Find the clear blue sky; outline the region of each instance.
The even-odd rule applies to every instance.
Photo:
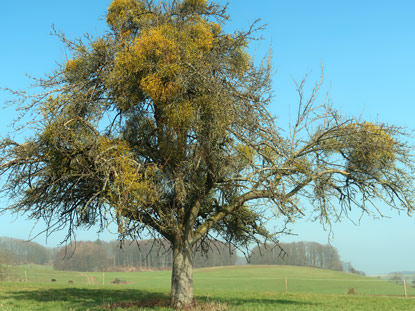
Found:
[[[281,127],[286,128],[290,119],[290,112],[294,111],[297,99],[292,78],[301,79],[305,73],[310,72],[310,86],[320,75],[320,62],[325,66],[325,81],[324,92],[330,91],[334,106],[346,114],[360,116],[368,120],[402,125],[414,130],[415,96],[413,89],[415,85],[415,2],[410,0],[391,1],[357,0],[342,1],[324,0],[308,1],[256,0],[232,0],[229,7],[231,19],[227,29],[245,28],[259,16],[268,27],[263,33],[265,40],[252,44],[251,52],[261,57],[272,45],[273,63],[275,71],[274,82],[275,98],[271,108],[272,112],[278,116]],[[63,47],[56,38],[49,35],[52,24],[72,38],[87,32],[93,35],[100,35],[106,30],[104,16],[110,0],[33,1],[29,0],[4,1],[0,13],[0,37],[2,44],[0,51],[0,87],[25,88],[29,82],[24,73],[39,76],[50,71],[56,64],[64,59]],[[359,227],[347,222],[334,225],[335,236],[332,244],[339,249],[342,260],[351,261],[356,268],[371,274],[407,270],[415,271],[415,247],[411,244],[415,239],[415,219],[400,215],[384,206],[383,210],[391,217],[374,221],[368,217],[363,218]],[[21,217],[14,221],[14,216],[4,214],[0,219],[0,236],[11,236],[25,239],[29,238],[33,223]],[[328,234],[319,224],[302,221],[291,226],[298,237],[282,239],[288,241],[306,240],[327,243]],[[8,130],[7,124],[17,115],[12,107],[0,112],[0,133],[2,137]],[[93,230],[89,232],[80,232],[77,238],[96,240],[97,233]],[[56,246],[63,235],[55,235],[48,240],[48,246]],[[115,235],[104,233],[99,237],[105,239],[116,239]],[[34,241],[44,244],[46,236],[42,235]],[[41,231],[43,227],[40,222],[31,234]],[[5,94],[0,92],[0,105],[4,106]],[[0,204],[8,204],[4,199]]]

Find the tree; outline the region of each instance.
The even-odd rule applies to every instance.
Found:
[[[34,219],[45,219],[51,230],[68,227],[68,239],[75,227],[98,225],[102,228],[116,220],[120,238],[138,238],[143,231],[171,241],[173,256],[171,302],[176,309],[192,303],[192,251],[197,243],[211,240],[212,234],[239,247],[275,237],[275,232],[267,229],[266,220],[273,215],[290,223],[308,211],[327,223],[347,213],[352,208],[359,208],[365,213],[376,211],[379,200],[409,212],[413,210],[412,181],[413,172],[410,149],[405,143],[405,133],[398,127],[346,118],[326,104],[318,105],[316,99],[321,83],[317,83],[309,97],[304,94],[304,80],[298,83],[299,102],[297,118],[288,136],[280,130],[268,110],[271,99],[271,69],[269,59],[257,65],[246,50],[260,28],[255,22],[248,30],[228,34],[222,29],[228,18],[225,7],[203,0],[175,0],[158,3],[148,0],[113,0],[107,12],[108,33],[96,39],[86,35],[86,39],[71,41],[60,33],[56,33],[67,46],[70,59],[56,68],[56,72],[35,81],[45,91],[35,95],[14,90],[22,112],[34,119],[25,125],[35,130],[31,137],[18,141],[7,137],[1,141],[0,173],[8,180],[1,191],[11,197],[13,204],[6,209],[27,214]],[[313,206],[311,211],[304,210],[306,199]]]

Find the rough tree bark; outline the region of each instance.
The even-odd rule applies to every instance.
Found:
[[[182,243],[173,243],[173,266],[172,270],[171,293],[171,306],[176,309],[182,309],[192,304],[193,298],[193,260],[192,247],[190,242],[186,242]]]

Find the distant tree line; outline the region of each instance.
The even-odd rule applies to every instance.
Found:
[[[66,246],[62,247],[56,252],[53,263],[53,268],[56,270],[85,271],[102,271],[110,265],[110,259],[107,250],[98,243],[86,241],[87,242],[82,242],[72,243]]]
[[[253,249],[250,256],[250,264],[267,265],[282,265],[305,266],[314,267],[339,271],[343,271],[343,266],[340,257],[336,248],[328,245],[324,245],[314,242],[296,242],[292,243],[280,243],[281,248],[275,245],[268,244],[261,247],[258,246]],[[281,250],[282,247],[283,253]]]
[[[7,262],[7,254],[4,250],[0,248],[0,280],[4,280],[6,277],[7,267],[5,263]]]
[[[137,242],[129,241],[125,242],[120,246],[119,242],[110,242],[110,248],[114,266],[137,266],[145,268],[171,268],[172,262],[172,255],[169,242],[156,241],[155,243],[151,240],[146,240]],[[199,247],[194,250],[193,259],[194,268],[218,266],[234,265],[237,259],[237,255],[231,249],[231,253],[228,246],[221,242],[217,241],[215,242],[211,242],[210,248],[202,252]]]
[[[54,269],[59,270],[94,271],[102,271],[110,269],[125,268],[134,267],[138,269],[170,269],[172,266],[172,252],[168,243],[163,241],[144,240],[140,241],[123,241],[122,245],[119,241],[106,242],[98,240],[94,242],[77,242],[61,248],[56,253],[53,263]],[[234,253],[230,252],[228,246],[221,242],[212,242],[210,249],[205,252],[196,249],[194,253],[194,267],[201,267],[234,265],[238,256]]]
[[[103,271],[132,268],[139,270],[154,269],[170,269],[172,265],[172,254],[169,242],[160,240],[123,241],[120,245],[119,241],[106,242],[99,240],[93,242],[89,241],[80,241],[57,249],[45,247],[36,243],[7,237],[0,237],[0,274],[5,268],[5,264],[53,264],[54,269],[76,271]],[[249,263],[259,265],[284,265],[307,266],[340,271],[364,275],[364,273],[356,269],[348,262],[342,262],[336,248],[314,242],[295,242],[293,243],[281,243],[284,254],[279,247],[269,244],[254,248],[249,255]],[[205,267],[235,265],[238,258],[234,249],[229,249],[228,245],[219,241],[211,242],[208,250],[201,251],[202,244],[194,250],[194,268]]]
[[[350,262],[343,262],[343,269],[344,271],[349,273],[356,274],[364,276],[366,275],[365,272],[361,271],[358,270],[354,268]]]
[[[118,267],[136,267],[144,269],[166,269],[171,267],[172,263],[172,257],[169,244],[166,242],[147,240],[140,241],[125,241],[121,244],[117,241],[110,242],[108,246],[113,262],[113,266]]]
[[[46,264],[50,262],[53,255],[53,249],[50,249],[38,244],[38,243],[12,238],[8,237],[0,237],[0,248],[4,264],[26,264],[30,263],[37,264]]]

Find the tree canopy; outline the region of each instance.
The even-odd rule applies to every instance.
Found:
[[[411,148],[405,142],[405,133],[400,127],[345,117],[327,104],[315,104],[321,81],[316,84],[309,97],[304,94],[304,80],[298,83],[299,104],[297,117],[288,135],[279,129],[269,110],[271,102],[271,68],[269,58],[259,63],[249,55],[247,48],[261,28],[255,23],[246,30],[226,33],[223,27],[228,19],[226,7],[203,0],[174,0],[157,3],[149,0],[113,0],[107,11],[108,33],[100,37],[70,40],[60,33],[56,33],[67,47],[70,57],[52,73],[34,82],[45,91],[35,96],[15,91],[22,111],[35,117],[23,129],[32,126],[34,133],[23,141],[5,138],[0,142],[0,174],[7,178],[1,191],[10,197],[13,204],[6,209],[27,214],[34,219],[45,219],[50,230],[68,229],[68,239],[76,227],[98,225],[103,229],[115,220],[121,238],[139,238],[143,232],[169,240],[173,248],[172,305],[179,308],[192,302],[192,249],[216,236],[238,247],[274,238],[276,233],[264,224],[273,215],[290,223],[302,215],[312,213],[324,223],[329,223],[356,208],[365,213],[375,212],[380,201],[409,213],[413,210],[412,179],[413,173]]]

